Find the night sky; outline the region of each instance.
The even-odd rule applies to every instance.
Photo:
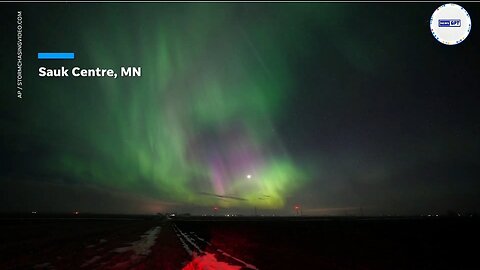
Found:
[[[98,4],[3,4],[0,13],[1,46],[2,50],[0,116],[0,211],[85,212],[116,213],[152,213],[170,211],[210,214],[215,205],[224,213],[252,214],[255,208],[262,214],[293,214],[294,205],[301,205],[304,215],[397,215],[444,214],[448,211],[471,213],[480,210],[480,106],[479,33],[477,29],[480,8],[478,4],[461,3],[472,17],[472,31],[464,43],[448,47],[435,40],[430,31],[429,20],[438,3],[368,4],[286,3],[268,4],[250,3],[196,4],[190,3]],[[143,74],[138,78],[41,78],[37,75],[39,66],[117,68],[124,66],[141,66]],[[24,96],[17,100],[15,85],[16,61],[16,10],[24,10]],[[76,60],[41,61],[36,59],[36,52],[75,51]]]

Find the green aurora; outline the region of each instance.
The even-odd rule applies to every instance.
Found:
[[[474,30],[459,46],[443,46],[430,34],[429,21],[438,4],[304,3],[66,3],[8,3],[1,11],[6,38],[0,40],[6,54],[1,70],[3,97],[0,101],[0,146],[0,211],[87,212],[153,213],[170,211],[206,214],[215,206],[222,208],[219,213],[295,215],[294,205],[301,205],[304,215],[383,215],[441,213],[451,209],[478,212],[480,183],[478,170],[480,150],[478,122],[478,36]],[[67,67],[119,69],[123,66],[142,67],[142,77],[67,77],[49,78],[37,76],[41,66],[49,68]],[[18,10],[23,10],[24,36],[24,88],[22,100],[17,98],[15,85],[16,15]],[[75,60],[37,60],[37,52],[64,52],[75,51]],[[474,17],[479,7],[465,3],[464,7]]]
[[[63,89],[51,96],[63,101],[61,124],[70,132],[68,142],[82,147],[62,147],[45,161],[52,171],[61,175],[68,175],[74,180],[148,195],[153,198],[177,203],[246,207],[280,208],[285,206],[285,198],[300,188],[308,178],[308,173],[292,161],[275,130],[274,122],[288,104],[289,96],[293,90],[289,67],[285,54],[296,31],[280,31],[269,21],[244,20],[239,22],[234,9],[220,6],[194,5],[187,7],[149,9],[144,6],[140,9],[121,9],[104,15],[102,25],[93,24],[82,27],[83,50],[76,53],[80,62],[92,67],[112,67],[118,70],[123,65],[141,65],[144,74],[141,78],[89,79],[75,85],[75,89]],[[274,11],[280,16],[290,14],[284,9]],[[136,20],[124,21],[126,16],[133,16]]]

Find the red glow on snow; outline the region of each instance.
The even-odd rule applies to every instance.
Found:
[[[205,255],[199,256],[194,256],[193,260],[186,265],[182,270],[239,270],[242,268],[239,266],[234,266],[224,262],[221,262],[217,261],[214,255],[210,253],[206,253]]]

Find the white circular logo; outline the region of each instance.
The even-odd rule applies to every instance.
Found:
[[[471,28],[471,20],[469,15],[467,11],[462,7],[456,4],[444,4],[435,10],[430,20],[430,28],[433,35],[438,41],[444,44],[449,45],[455,45],[461,43],[469,35]]]

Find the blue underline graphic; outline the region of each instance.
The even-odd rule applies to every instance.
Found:
[[[71,52],[57,52],[55,53],[38,53],[38,59],[74,59],[75,57],[75,53]]]

